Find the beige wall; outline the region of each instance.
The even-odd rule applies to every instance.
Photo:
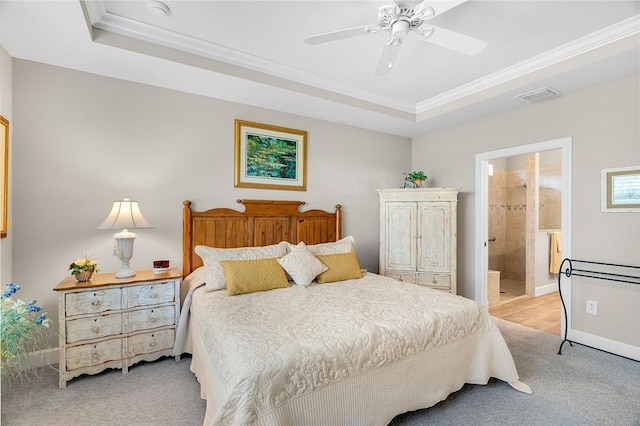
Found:
[[[83,252],[98,257],[104,271],[113,271],[120,265],[112,255],[111,232],[94,229],[106,215],[113,200],[126,196],[140,200],[144,215],[156,228],[139,231],[132,267],[146,268],[154,258],[169,258],[176,267],[180,265],[182,200],[191,198],[196,209],[235,205],[236,198],[301,199],[311,208],[331,209],[337,202],[344,205],[346,233],[355,235],[362,266],[377,271],[378,229],[378,202],[375,189],[400,185],[403,171],[422,168],[430,177],[429,186],[461,186],[459,209],[459,290],[465,297],[474,297],[474,222],[475,154],[568,136],[573,137],[573,257],[639,264],[640,214],[599,212],[599,170],[640,164],[638,75],[536,105],[532,105],[414,139],[413,143],[404,138],[258,108],[191,95],[20,60],[13,59],[13,86],[5,84],[8,56],[0,50],[3,104],[6,90],[13,93],[12,133],[14,238],[12,251],[13,280],[23,285],[23,298],[37,298],[55,319],[56,300],[51,288],[66,275],[69,262]],[[309,130],[308,190],[304,192],[233,189],[233,120],[237,118]],[[640,323],[640,288],[620,285],[575,282],[574,287],[574,328],[640,347],[640,330],[628,325]],[[599,316],[587,318],[583,313],[586,298],[599,301]],[[3,240],[3,265],[7,256]]]
[[[640,265],[640,213],[600,213],[600,170],[604,168],[640,165],[640,141],[639,76],[635,75],[603,85],[587,89],[540,104],[535,104],[413,139],[412,169],[423,169],[430,177],[430,186],[457,186],[462,188],[459,206],[458,258],[459,272],[458,288],[463,295],[473,298],[475,291],[474,267],[475,199],[475,154],[566,137],[573,137],[572,192],[572,253],[574,258]],[[626,285],[600,281],[586,282],[573,279],[573,328],[584,332],[640,348],[640,286]],[[586,299],[598,301],[598,316],[585,316]]]
[[[361,266],[377,272],[378,264],[378,198],[375,189],[401,185],[402,173],[410,169],[411,140],[405,138],[293,115],[93,75],[52,66],[14,59],[13,78],[14,102],[14,203],[15,233],[13,252],[13,278],[54,317],[57,310],[56,296],[51,289],[66,275],[69,263],[83,253],[96,256],[103,271],[116,271],[120,264],[112,255],[112,231],[95,230],[108,213],[114,200],[127,196],[138,200],[145,217],[155,228],[139,230],[131,266],[135,269],[151,268],[153,259],[170,259],[173,266],[181,267],[182,201],[192,199],[194,209],[201,210],[222,206],[236,208],[238,198],[305,200],[307,208],[332,210],[337,203],[343,204],[345,234],[354,234]],[[239,189],[233,187],[234,118],[308,130],[308,188],[306,192]]]
[[[10,122],[10,146],[9,144],[10,154],[9,158],[10,164],[10,168],[12,168],[13,161],[11,153],[12,149],[13,124],[12,121],[12,58],[1,45],[0,48],[0,114]],[[12,281],[12,247],[13,231],[9,230],[6,238],[0,239],[0,284],[3,290],[5,284]],[[11,221],[12,201],[11,203],[13,181],[10,178],[9,183],[8,217]]]

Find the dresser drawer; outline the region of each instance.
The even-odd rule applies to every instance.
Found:
[[[407,272],[397,272],[395,271],[391,272],[387,271],[385,275],[390,278],[392,278],[399,281],[412,283],[416,284],[416,275],[415,273]]]
[[[149,309],[143,309],[132,311],[128,313],[128,332],[132,332],[144,330],[148,330],[159,327],[175,325],[175,306],[171,306],[157,307]]]
[[[138,355],[149,354],[156,352],[173,348],[175,337],[175,332],[173,328],[168,330],[163,330],[151,333],[147,333],[135,335],[128,338],[128,357],[134,357]]]
[[[131,287],[127,289],[127,307],[132,308],[130,307],[146,306],[173,302],[175,298],[174,286],[173,282],[167,282],[163,283],[156,283]]]
[[[438,289],[445,289],[447,290],[451,288],[451,276],[446,274],[418,274],[418,284],[420,285],[427,286]]]
[[[87,367],[103,364],[110,361],[119,361],[122,357],[122,339],[118,338],[101,342],[66,348],[66,370],[70,371],[78,368]]]
[[[65,295],[66,313],[66,317],[84,314],[98,313],[113,310],[117,310],[121,309],[121,289],[106,289],[89,291],[74,293],[69,293]]]
[[[86,318],[73,319],[66,322],[66,342],[71,343],[86,340],[118,335],[123,333],[123,317],[122,313],[109,314]]]

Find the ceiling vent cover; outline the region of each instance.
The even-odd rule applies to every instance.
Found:
[[[516,96],[516,97],[530,103],[537,103],[541,102],[560,96],[561,92],[557,90],[547,86],[542,88],[536,89]]]

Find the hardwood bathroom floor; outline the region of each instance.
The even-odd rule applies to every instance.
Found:
[[[562,309],[558,291],[546,295],[535,297],[520,298],[514,301],[490,307],[489,311],[492,316],[539,330],[556,335],[560,336],[560,320],[562,313]]]

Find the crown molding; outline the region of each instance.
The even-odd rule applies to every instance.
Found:
[[[103,31],[117,34],[145,41],[210,59],[295,82],[348,96],[413,115],[415,111],[415,105],[410,103],[404,103],[384,97],[376,96],[366,91],[355,88],[301,69],[284,65],[200,39],[188,36],[109,13],[104,6],[104,1],[84,1],[92,26]]]
[[[418,115],[473,95],[488,89],[504,84],[521,77],[558,64],[583,54],[611,44],[626,38],[640,33],[640,15],[636,15],[625,20],[561,46],[484,77],[418,103],[416,107],[416,114]]]
[[[420,121],[430,115],[437,114],[437,111],[477,97],[483,92],[545,69],[549,69],[571,59],[640,33],[640,15],[637,15],[534,57],[453,89],[417,103],[404,103],[385,97],[376,96],[368,92],[298,68],[287,66],[210,42],[163,29],[112,14],[107,11],[103,0],[93,1],[81,0],[89,16],[92,27],[104,31],[162,46],[278,78],[291,82],[292,89],[314,96],[327,99],[335,99],[332,93],[379,106],[390,110],[391,115],[403,116],[413,121]],[[250,72],[242,78],[252,78]]]

